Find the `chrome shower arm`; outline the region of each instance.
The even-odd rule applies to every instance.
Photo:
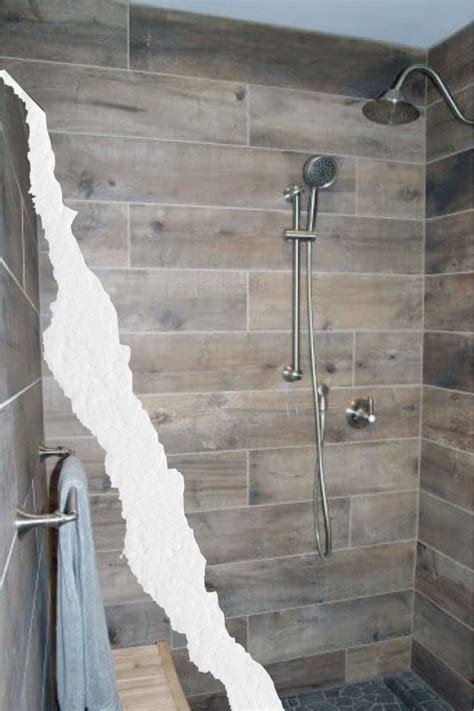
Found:
[[[457,119],[463,123],[470,126],[474,126],[474,119],[469,118],[463,114],[451,93],[439,73],[431,67],[419,64],[413,64],[406,68],[399,76],[392,88],[397,91],[401,90],[409,75],[415,72],[420,72],[429,77],[438,90],[449,107]]]

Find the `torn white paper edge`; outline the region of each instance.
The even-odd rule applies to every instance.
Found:
[[[282,710],[271,676],[228,634],[216,593],[208,593],[205,588],[205,562],[184,514],[183,477],[176,469],[168,469],[165,453],[150,419],[132,390],[132,373],[129,366],[130,348],[120,344],[117,312],[99,279],[86,265],[71,228],[76,212],[64,205],[60,186],[54,175],[55,159],[47,129],[46,115],[5,70],[0,75],[26,105],[29,130],[29,152],[31,193],[49,245],[49,253],[58,287],[57,299],[52,306],[52,321],[44,335],[44,349],[46,361],[55,378],[71,402],[73,410],[82,424],[89,429],[106,452],[106,471],[119,493],[126,526],[124,553],[131,569],[142,587],[166,612],[175,631],[186,634],[190,658],[201,672],[209,672],[225,685],[231,707],[234,711],[261,711]]]

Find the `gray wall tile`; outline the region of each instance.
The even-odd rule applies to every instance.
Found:
[[[245,85],[188,77],[154,76],[142,73],[27,62],[7,61],[1,63],[46,111],[49,130],[110,135],[126,135],[155,138],[245,144],[247,135],[246,118],[247,89]]]
[[[338,649],[345,645],[355,646],[406,635],[411,629],[412,593],[408,591],[333,603],[316,605],[257,615],[249,618],[249,651],[257,660],[265,662],[273,661],[281,653],[277,639],[285,638],[285,657],[290,658]]]
[[[381,125],[369,122],[362,113],[363,102],[345,97],[264,87],[250,87],[250,145],[293,150],[311,151],[316,144],[322,153],[331,153],[412,161],[422,161],[424,157],[423,148],[425,128],[423,119],[406,126],[395,127],[389,132]]]
[[[123,0],[85,0],[79,4],[60,4],[50,1],[6,0],[0,9],[0,45],[4,55],[59,61],[125,67],[127,59],[127,3]]]
[[[474,241],[473,237],[474,229],[474,211],[469,211],[454,215],[449,215],[436,219],[426,221],[426,273],[458,272],[474,270]]]
[[[130,42],[131,68],[151,71],[212,77],[276,86],[283,86],[356,96],[377,96],[406,65],[421,60],[422,54],[416,50],[353,39],[225,19],[139,6],[132,4],[130,18]],[[421,98],[420,84],[416,85],[416,96]]]
[[[357,194],[357,214],[392,217],[407,217],[420,219],[424,212],[423,166],[392,162],[364,160],[360,159],[358,163]]]

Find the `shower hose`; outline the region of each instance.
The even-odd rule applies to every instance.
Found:
[[[324,455],[323,449],[324,445],[326,418],[326,409],[325,397],[320,394],[317,375],[315,345],[313,309],[312,282],[312,242],[307,240],[306,261],[307,308],[310,363],[314,412],[314,418],[316,449],[316,456],[313,477],[313,494],[312,498],[314,534],[317,551],[322,558],[328,557],[332,550],[332,535],[325,484]],[[324,532],[321,536],[320,511],[322,515],[323,527]],[[324,537],[324,544],[320,541]]]

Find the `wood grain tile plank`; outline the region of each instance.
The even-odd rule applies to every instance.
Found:
[[[41,368],[39,338],[39,322],[38,315],[25,295],[4,266],[0,263],[0,292],[2,296],[2,307],[0,313],[0,341],[2,348],[2,367],[0,371],[0,403],[5,401],[36,380],[41,377]]]
[[[423,409],[422,436],[439,444],[444,444],[460,449],[474,452],[474,434],[473,430],[474,414],[474,396],[470,394],[424,386],[423,396]]]
[[[402,384],[419,383],[421,375],[422,343],[421,333],[396,333],[356,333],[355,350],[355,385],[372,384]]]
[[[391,490],[416,488],[418,467],[418,442],[414,438],[413,441],[328,445],[325,449],[326,486],[329,496],[348,496],[381,492]],[[291,448],[250,451],[249,468],[250,503],[259,504],[308,499],[312,498],[312,484],[315,460],[315,451],[313,446]]]
[[[473,568],[473,515],[426,493],[422,490],[420,495],[419,512],[419,539],[431,547],[452,558],[465,566]]]
[[[130,569],[126,560],[121,555],[121,550],[103,552],[99,551],[96,554],[97,565],[103,602],[106,608],[113,605],[125,605],[144,602],[151,603],[151,598],[145,593]]]
[[[472,684],[464,679],[444,664],[434,655],[416,640],[413,640],[413,647],[412,660],[413,670],[425,681],[446,701],[459,711],[472,711]]]
[[[341,650],[333,652],[313,655],[305,657],[266,664],[265,668],[273,680],[276,688],[281,696],[297,692],[316,690],[321,688],[337,686],[345,681],[344,667],[345,653]]]
[[[474,571],[470,570],[422,543],[418,541],[415,587],[438,606],[452,614],[467,625],[473,626],[474,616],[473,602],[474,592]]]
[[[449,615],[441,610],[422,595],[415,594],[415,640],[425,647],[442,662],[449,666],[452,670],[468,680],[472,677],[473,654],[472,637],[472,631]]]
[[[473,130],[457,120],[444,101],[440,100],[427,110],[427,160],[433,160],[471,147],[474,141],[474,135]],[[466,88],[454,93],[454,98],[463,113],[470,118],[474,115],[474,84]],[[474,71],[472,78],[474,82]]]
[[[251,211],[217,208],[195,207],[172,207],[156,205],[132,205],[130,211],[131,249],[131,266],[154,266],[162,268],[200,268],[247,269],[262,268],[289,269],[291,265],[291,246],[283,239],[283,232],[291,222],[291,212]],[[284,202],[280,206],[284,211]]]
[[[428,218],[435,217],[472,208],[474,199],[472,194],[474,149],[469,149],[427,164],[426,173],[426,214]]]
[[[80,3],[59,4],[51,0],[5,0],[0,9],[0,45],[2,53],[6,56],[25,57],[31,59],[42,59],[51,61],[125,67],[127,62],[127,3],[123,0],[103,0],[99,3],[94,0],[84,0]]]
[[[253,616],[249,618],[249,652],[259,661],[268,662],[283,658],[292,658],[328,651],[380,641],[409,634],[411,629],[412,592],[406,591],[347,601],[316,605]],[[282,651],[282,640],[286,642]]]
[[[256,391],[200,394],[142,395],[141,399],[160,435],[160,440],[168,453],[198,452],[222,449],[227,450],[279,446],[286,444],[309,444],[313,442],[314,432],[311,393],[306,390],[292,392],[288,391]]]
[[[130,60],[132,69],[145,69],[149,71],[205,76],[263,84],[358,96],[377,96],[406,65],[421,60],[421,53],[412,49],[385,45],[373,42],[234,20],[132,5],[130,16]],[[416,97],[422,97],[422,85],[416,83]]]
[[[227,391],[257,389],[288,389],[288,384],[283,380],[282,371],[290,355],[291,333],[234,333],[221,334],[124,334],[120,340],[131,347],[131,366],[134,377],[134,388],[137,393],[152,394],[171,392],[188,392]],[[317,335],[317,354],[320,371],[328,385],[350,385],[352,380],[352,333],[322,333]],[[302,357],[303,371],[308,372],[308,357]],[[307,386],[306,382],[301,381],[300,386]]]
[[[126,135],[155,138],[238,144],[246,144],[246,86],[221,82],[206,78],[159,76],[133,72],[7,60],[1,63],[48,114],[48,126],[49,130],[108,135]]]
[[[289,269],[291,265],[291,248],[282,236],[291,221],[290,212],[285,212],[282,204],[283,212],[251,211],[215,208],[187,208],[152,205],[131,205],[131,266],[149,266],[176,268],[185,266],[189,268]],[[320,236],[314,247],[314,264],[317,271],[380,272],[416,273],[422,270],[422,221],[339,216],[325,213],[318,216],[318,232]]]
[[[223,272],[213,274],[211,280],[208,272],[187,270],[168,272],[163,272],[152,270],[107,270],[97,269],[96,273],[118,312],[119,326],[123,331],[197,331],[244,330],[246,326],[246,278],[242,272],[229,273]]]
[[[421,316],[422,287],[420,278],[413,276],[392,276],[388,279],[382,275],[330,274],[314,274],[313,279],[314,303],[319,306],[315,310],[315,318],[316,328],[326,330],[338,329],[373,330],[382,329],[386,330],[415,329],[419,327]],[[280,272],[250,272],[249,287],[250,329],[281,330],[287,328],[291,304],[291,275]],[[302,298],[303,309],[306,303]]]
[[[361,647],[354,647],[347,650],[346,681],[355,682],[367,680],[405,670],[410,667],[411,651],[411,637],[407,636],[389,640]]]
[[[335,551],[331,557],[322,561],[316,553],[293,557],[250,561],[213,566],[209,564],[206,571],[206,589],[218,592],[220,606],[226,615],[233,616],[258,614],[263,612],[329,602],[354,597],[359,597],[400,590],[410,586],[413,574],[414,556],[414,543],[396,543],[387,545]]]
[[[474,23],[471,22],[450,37],[430,49],[428,55],[428,63],[439,70],[452,91],[458,89],[473,81],[474,73]],[[438,99],[439,95],[435,87],[431,85],[428,88],[428,103]]]
[[[313,407],[311,390],[294,391],[256,391],[186,395],[176,394],[157,396],[143,395],[141,399],[160,435],[160,439],[168,453],[207,451],[219,449],[251,449],[272,448],[286,446],[312,445],[314,441]],[[379,414],[377,428],[361,431],[348,428],[345,416],[345,409],[355,396],[360,397],[362,393],[357,389],[339,389],[332,392],[329,402],[327,442],[364,441],[417,436],[419,424],[419,391],[417,387],[389,388],[377,388],[376,405]]]
[[[2,207],[0,214],[0,256],[6,263],[8,267],[20,284],[23,284],[22,208],[21,210],[22,190],[27,193],[28,165],[26,157],[27,143],[26,127],[22,105],[13,92],[11,88],[6,86],[2,81],[0,85],[0,199]]]
[[[400,163],[359,159],[358,168],[357,195],[358,193],[357,208],[358,214],[376,216],[422,218],[424,211],[424,189],[423,184],[424,174],[423,165],[412,165]]]
[[[57,133],[52,136],[57,161],[56,174],[67,199],[89,199],[105,201],[156,203],[274,209],[285,207],[282,189],[286,182],[299,181],[305,154],[284,152],[216,145],[136,139],[69,135]],[[338,163],[338,181],[321,195],[320,206],[322,211],[353,213],[355,196],[355,166],[352,158],[339,158]]]
[[[264,665],[274,682],[277,690],[282,696],[296,692],[309,691],[336,685],[343,683],[344,679],[344,652],[337,651],[277,662],[269,663]],[[215,680],[211,678],[203,679],[211,676],[199,674],[199,679],[195,679],[197,673],[193,667],[190,671],[182,659],[177,659],[177,666],[184,678],[191,672],[194,678],[193,689],[215,688],[215,692],[198,694],[188,697],[192,709],[201,709],[207,711],[227,711],[229,708],[226,696],[219,694]],[[221,694],[224,688],[220,685]]]
[[[352,546],[373,544],[399,540],[411,539],[416,537],[417,510],[417,491],[376,494],[354,497],[351,501],[351,542]]]
[[[291,150],[312,151],[316,145],[319,153],[332,153],[368,157],[384,158],[420,162],[424,159],[424,120],[418,121],[406,126],[393,127],[393,131],[387,132],[386,127],[368,122],[362,112],[363,101],[352,98],[307,92],[252,86],[250,90],[250,145]]]
[[[153,644],[159,641],[170,641],[170,623],[163,609],[158,606],[153,600],[141,601],[143,602],[110,605],[105,608],[108,632],[109,637],[112,648],[125,648]]]
[[[304,502],[265,507],[243,507],[232,509],[193,512],[186,514],[189,524],[193,530],[199,546],[209,565],[277,556],[292,555],[314,550],[313,512],[310,502]],[[125,524],[121,516],[121,506],[116,496],[98,496],[92,497],[91,504],[95,545],[97,552],[122,550],[125,531]],[[349,501],[344,499],[337,499],[332,502],[331,510],[334,530],[334,548],[347,547],[349,519]]]
[[[434,330],[474,331],[474,272],[466,274],[434,275],[427,275],[425,283],[425,330]]]
[[[426,273],[433,273],[465,271],[474,270],[474,210],[454,215],[448,215],[435,220],[426,220]]]
[[[424,337],[424,348],[423,379],[426,384],[474,393],[474,335],[464,335],[444,333],[435,333],[425,332]]]
[[[474,455],[469,453],[451,449],[427,440],[422,440],[420,471],[420,485],[423,490],[456,505],[466,508],[474,508]]]
[[[225,511],[191,513],[187,516],[190,525],[193,529],[200,548],[207,561],[208,565],[296,554],[314,550],[313,510],[309,501],[300,503],[284,504],[265,507],[251,507]],[[346,546],[348,539],[348,518],[349,508],[347,499],[336,499],[331,503],[334,549]]]
[[[43,467],[38,463],[37,446],[43,439],[41,382],[37,384],[0,409],[0,564],[0,576],[4,572],[14,535],[14,522],[16,518],[16,508],[24,506],[27,495],[32,493],[32,480],[34,483],[37,496],[36,504],[39,508],[42,503],[45,473]],[[27,503],[33,508],[31,500]]]

